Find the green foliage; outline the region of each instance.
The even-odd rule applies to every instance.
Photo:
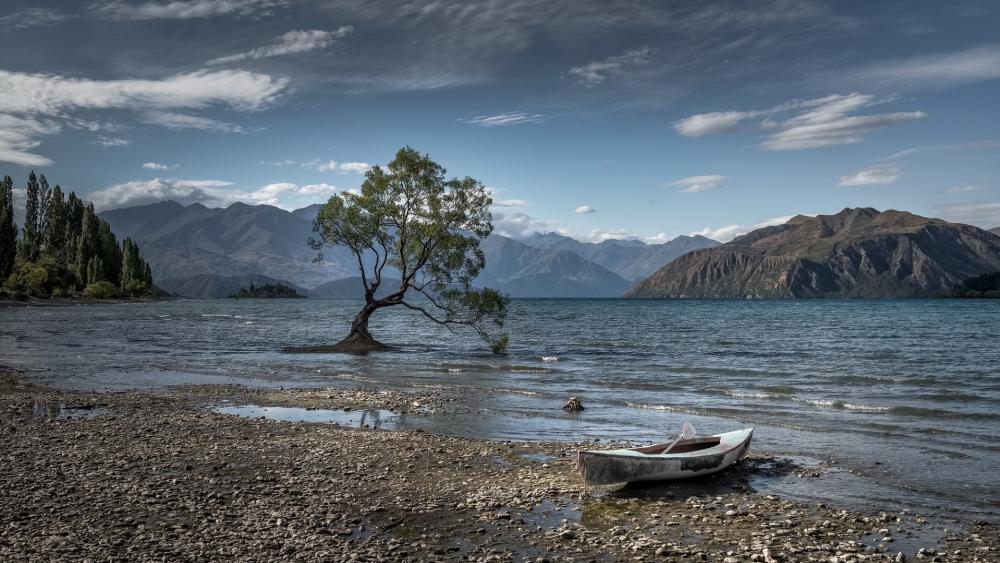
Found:
[[[4,280],[13,272],[17,250],[17,226],[14,221],[13,200],[13,179],[9,176],[5,176],[0,184],[0,281]]]
[[[286,285],[280,283],[274,284],[266,284],[262,286],[256,286],[252,281],[249,288],[242,288],[237,292],[229,295],[228,297],[237,299],[242,298],[305,298],[300,294],[292,288]]]
[[[953,297],[966,298],[1000,298],[1000,271],[995,272],[986,273],[968,278],[956,286],[953,292]]]
[[[0,184],[0,280],[9,293],[39,296],[69,296],[78,294],[79,288],[104,281],[116,286],[116,293],[131,296],[153,295],[153,281],[150,267],[141,257],[138,246],[129,239],[120,246],[109,224],[97,216],[92,205],[86,205],[72,192],[66,197],[59,185],[50,190],[45,175],[37,177],[31,172],[26,187],[26,216],[21,238],[17,239],[17,227],[13,221],[13,180],[6,176]]]
[[[120,295],[119,288],[110,282],[104,281],[100,281],[89,284],[84,290],[84,295],[93,299],[109,299],[118,298]]]
[[[4,288],[11,293],[28,295],[36,297],[50,297],[56,289],[71,286],[73,277],[71,272],[51,258],[46,257],[34,262],[19,261],[13,272],[4,284]]]
[[[356,328],[361,320],[367,333],[367,315],[378,308],[399,305],[418,311],[433,322],[452,328],[462,325],[472,327],[498,354],[506,348],[507,336],[499,333],[505,321],[507,298],[491,289],[477,290],[472,288],[472,282],[485,266],[485,258],[479,243],[492,232],[490,206],[493,200],[482,183],[470,177],[446,179],[444,168],[416,150],[407,147],[399,150],[386,169],[375,167],[367,173],[360,194],[344,193],[334,195],[319,211],[314,227],[319,239],[312,241],[313,247],[345,246],[355,254],[366,296],[366,306],[355,322]],[[375,299],[375,293],[382,282],[382,273],[386,265],[399,271],[401,281],[397,290],[383,299]],[[405,300],[408,293],[417,295],[427,301],[418,303]]]

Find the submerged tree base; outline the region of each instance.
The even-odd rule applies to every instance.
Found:
[[[282,349],[283,352],[300,353],[331,353],[364,354],[381,351],[390,351],[390,347],[376,340],[369,335],[353,333],[336,344],[330,345],[309,346],[301,347],[286,347]]]

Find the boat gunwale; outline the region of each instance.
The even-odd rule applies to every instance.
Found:
[[[720,438],[720,442],[714,446],[689,452],[658,454],[648,454],[638,451],[642,448],[623,448],[611,450],[581,450],[580,455],[595,455],[605,457],[616,457],[665,460],[678,459],[724,454],[742,446],[752,437],[753,427],[739,430],[706,436],[700,438]],[[736,435],[740,435],[738,440],[730,442]],[[659,445],[669,445],[669,443],[651,445],[644,448]]]

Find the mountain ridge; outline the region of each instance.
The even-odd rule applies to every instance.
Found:
[[[965,277],[1000,268],[1000,239],[974,226],[953,223],[895,210],[879,211],[872,208],[847,208],[834,215],[796,216],[783,225],[760,228],[715,248],[693,251],[666,265],[628,292],[625,297],[653,298],[718,297],[922,297],[945,294]]]

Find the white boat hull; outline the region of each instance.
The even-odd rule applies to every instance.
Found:
[[[752,437],[753,428],[727,433],[681,441],[667,454],[657,453],[669,445],[665,443],[641,448],[612,450],[583,450],[578,453],[578,468],[586,483],[593,485],[606,485],[620,483],[675,480],[711,474],[725,469],[747,454]]]

